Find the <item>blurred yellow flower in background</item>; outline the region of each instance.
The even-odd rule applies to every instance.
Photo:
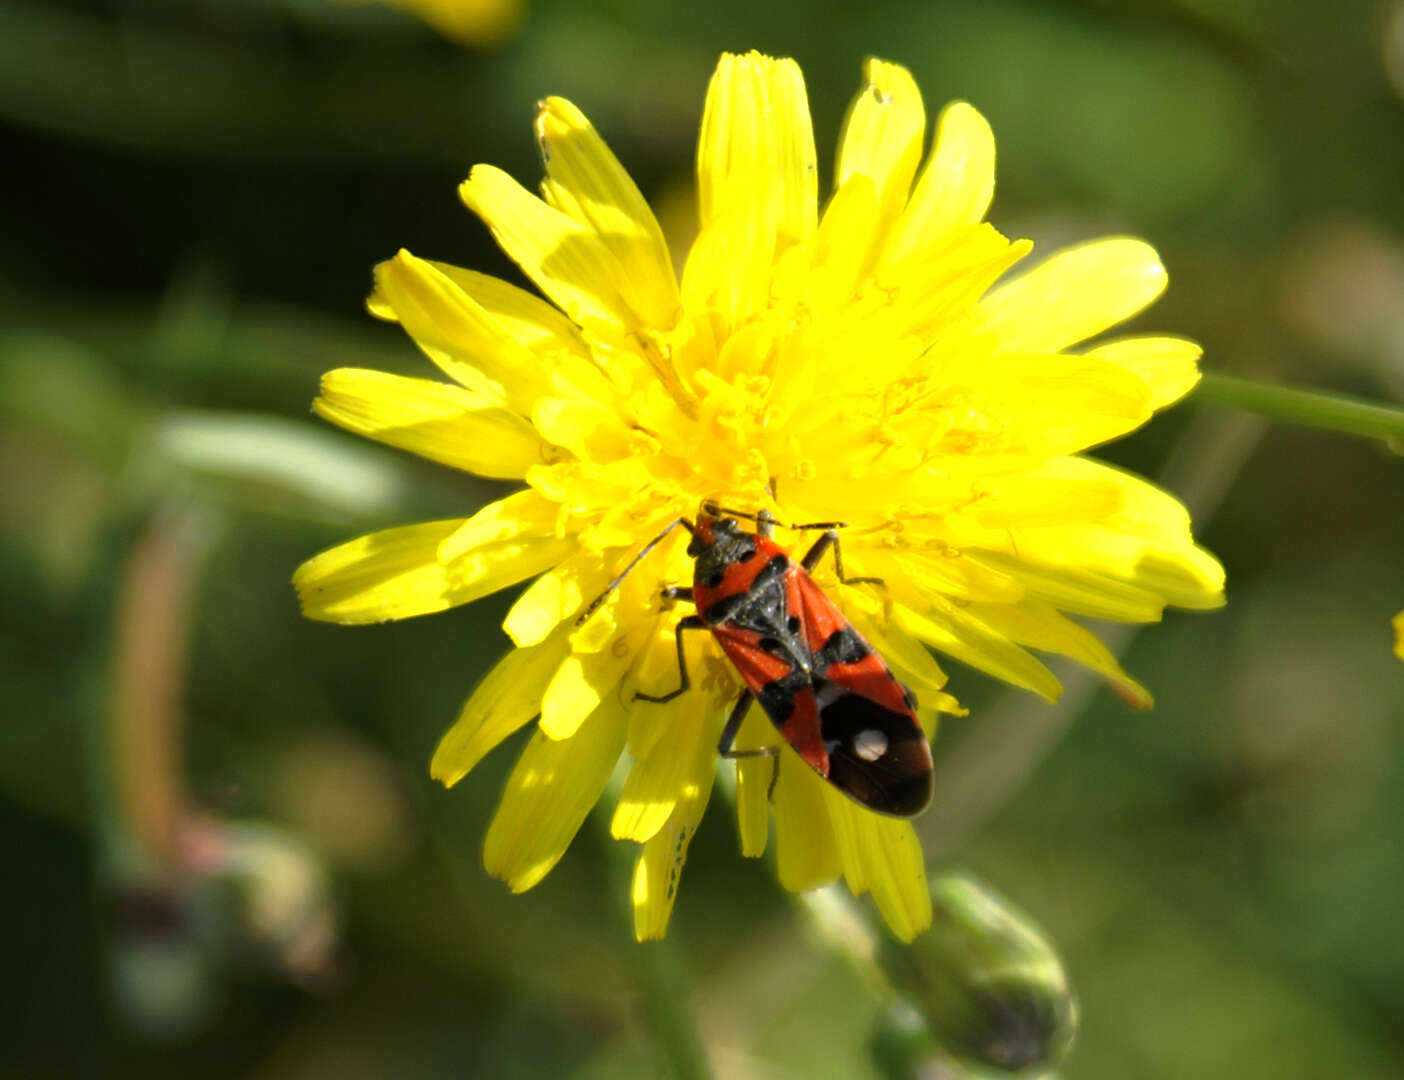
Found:
[[[1395,616],[1392,622],[1395,636],[1394,653],[1399,659],[1404,660],[1404,611]]]
[[[577,615],[661,528],[705,499],[771,510],[780,521],[843,520],[847,573],[883,578],[884,588],[818,579],[916,695],[929,734],[940,711],[960,711],[930,648],[1052,701],[1061,685],[1031,650],[1068,656],[1099,672],[1131,703],[1151,702],[1099,640],[1067,615],[1154,622],[1167,605],[1204,611],[1222,604],[1223,570],[1192,538],[1187,511],[1168,493],[1079,452],[1129,432],[1195,385],[1199,347],[1181,338],[1145,334],[1073,349],[1143,309],[1166,287],[1155,250],[1133,238],[1104,239],[1067,250],[997,286],[1033,245],[1007,239],[983,220],[994,190],[994,139],[983,117],[964,102],[945,108],[923,167],[926,118],[919,91],[905,68],[872,59],[840,138],[832,195],[820,214],[817,158],[802,75],[794,62],[752,54],[722,57],[708,91],[697,158],[700,229],[678,278],[653,212],[580,110],[556,97],[541,103],[535,126],[547,172],[540,199],[496,168],[478,165],[460,192],[550,303],[486,275],[401,254],[378,267],[371,311],[402,326],[451,383],[345,368],[325,375],[316,411],[345,428],[453,466],[526,485],[471,517],[390,529],[343,544],[304,563],[294,578],[307,616],[361,624],[441,611],[534,577],[503,622],[514,647],[478,687],[433,756],[432,775],[452,785],[510,733],[537,720],[486,837],[485,865],[517,891],[532,887],[555,865],[623,759],[628,762],[611,831],[640,845],[632,889],[638,938],[664,933],[683,861],[717,775],[716,739],[741,683],[711,640],[689,642],[694,689],[666,707],[632,699],[677,686],[674,628],[683,612],[660,603],[661,588],[692,580],[683,536],[659,545],[594,616],[577,627]],[[806,890],[842,876],[854,893],[870,892],[894,934],[910,941],[932,918],[922,855],[912,824],[871,814],[822,781],[784,747],[771,802],[769,761],[741,761],[736,798],[743,853],[762,854],[773,815],[778,876],[787,889]],[[775,729],[753,708],[737,747],[775,745]]]
[[[418,17],[448,39],[473,48],[490,48],[500,44],[513,35],[525,18],[525,0],[380,0],[384,5],[400,9]]]

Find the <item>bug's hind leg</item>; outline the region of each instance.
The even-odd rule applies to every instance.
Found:
[[[737,750],[732,747],[736,737],[754,698],[750,691],[743,691],[733,708],[729,716],[718,743],[718,752],[721,757],[736,760],[750,758],[763,757],[771,759],[772,765],[771,779],[767,788],[767,800],[772,801],[776,784],[778,780],[779,748],[774,746]]]

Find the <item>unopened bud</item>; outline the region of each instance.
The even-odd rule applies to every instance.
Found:
[[[931,1032],[947,1051],[972,1063],[1012,1072],[1049,1068],[1057,1064],[1069,1049],[1076,1029],[1077,1005],[1062,966],[1051,945],[1027,918],[969,875],[951,874],[931,881],[934,915],[932,926],[908,946],[885,938],[878,961],[893,986],[929,1024]]]

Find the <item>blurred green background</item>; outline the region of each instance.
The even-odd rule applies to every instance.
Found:
[[[560,866],[534,892],[513,898],[478,865],[480,841],[518,744],[501,749],[450,793],[428,781],[427,757],[476,679],[502,650],[503,596],[428,620],[351,630],[302,621],[287,579],[301,559],[364,530],[472,510],[493,487],[342,436],[309,415],[319,373],[343,364],[430,374],[409,339],[363,314],[371,266],[400,248],[521,280],[454,195],[471,163],[494,162],[530,184],[541,174],[530,128],[534,100],[558,92],[584,108],[650,197],[667,209],[685,199],[705,82],[722,48],[795,56],[804,67],[824,166],[867,53],[909,65],[933,114],[949,98],[967,98],[991,119],[1000,152],[995,224],[1051,248],[1108,232],[1151,238],[1171,271],[1169,295],[1137,324],[1195,336],[1215,371],[1308,384],[1396,402],[1404,395],[1404,2],[1176,0],[827,4],[534,3],[514,33],[477,52],[390,8],[317,0],[0,0],[0,325],[1,849],[6,855],[0,1074],[29,1077],[649,1077],[668,1073],[667,1035],[692,1022],[720,1077],[876,1077],[869,1041],[879,1002],[814,936],[764,863],[742,862],[720,797],[693,845],[667,944],[635,946],[623,898],[629,855],[589,822]],[[1381,444],[1261,422],[1194,400],[1104,454],[1159,479],[1191,503],[1203,540],[1228,566],[1229,607],[1115,638],[1159,707],[1140,715],[1076,677],[1056,710],[951,663],[952,689],[973,711],[940,733],[937,805],[920,823],[933,868],[965,866],[1037,919],[1057,943],[1081,1000],[1081,1032],[1061,1075],[1078,1079],[1404,1076],[1404,665],[1391,657],[1388,618],[1404,604],[1404,460]],[[152,862],[178,805],[200,808],[178,852]]]

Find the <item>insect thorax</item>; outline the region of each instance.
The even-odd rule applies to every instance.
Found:
[[[711,522],[711,542],[707,543],[696,535],[688,548],[688,554],[695,559],[694,575],[696,583],[711,588],[719,586],[726,568],[733,564],[745,562],[754,556],[756,549],[756,539],[754,534],[743,531],[734,519],[722,518]]]

